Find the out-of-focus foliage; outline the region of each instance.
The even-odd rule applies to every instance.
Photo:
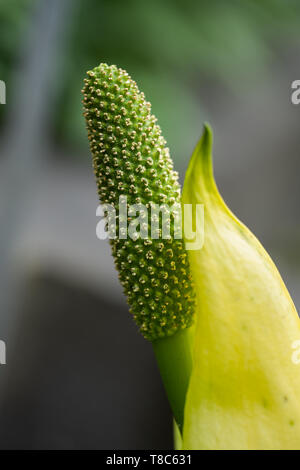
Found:
[[[114,63],[126,69],[138,83],[152,103],[160,124],[176,158],[183,154],[184,144],[182,140],[189,141],[189,137],[197,135],[202,117],[199,97],[202,80],[222,81],[237,91],[266,73],[284,38],[284,42],[298,40],[300,2],[280,0],[229,0],[225,2],[218,0],[153,0],[149,2],[138,0],[81,0],[69,52],[64,85],[61,91],[64,97],[63,104],[59,109],[60,131],[67,140],[79,143],[85,137],[84,126],[79,118],[81,109],[79,91],[85,71],[101,62]]]
[[[265,77],[273,60],[281,50],[282,44],[294,43],[299,40],[300,4],[298,0],[188,0],[153,0],[149,2],[141,0],[75,0],[69,4],[74,11],[69,14],[70,22],[65,29],[71,33],[68,44],[62,44],[62,58],[57,54],[58,77],[55,86],[57,94],[55,117],[55,133],[61,143],[76,147],[86,145],[86,136],[81,111],[81,90],[84,73],[101,62],[113,63],[126,69],[146,93],[176,159],[184,154],[185,144],[199,134],[199,124],[203,119],[204,113],[199,101],[202,94],[201,85],[209,81],[222,83],[236,92],[240,92],[255,81]],[[0,78],[7,79],[12,62],[20,45],[20,32],[28,18],[29,6],[36,2],[32,0],[12,0],[0,3],[0,25],[1,37]]]
[[[8,1],[0,1],[0,79],[6,81],[4,82],[9,83],[15,60],[18,58],[22,33],[26,29],[35,0],[10,0]],[[5,109],[2,105],[0,108],[0,118],[2,119]]]

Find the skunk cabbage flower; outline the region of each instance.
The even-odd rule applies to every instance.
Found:
[[[148,102],[127,73],[117,67],[102,64],[89,73],[85,80],[83,103],[98,190],[101,202],[112,207],[116,215],[115,234],[111,240],[112,252],[133,316],[143,335],[152,342],[162,377],[176,422],[176,447],[182,449],[300,449],[300,366],[292,360],[293,347],[300,339],[300,321],[292,301],[274,264],[259,242],[243,224],[239,222],[226,206],[218,191],[213,177],[212,162],[212,133],[207,125],[190,161],[181,200],[177,175],[174,171],[167,147]],[[184,224],[185,240],[176,238],[175,219],[170,219],[170,237],[162,240],[160,228],[153,238],[151,222],[141,208],[151,209],[154,205],[181,203],[184,215],[187,205],[204,207],[204,244],[195,249],[189,249],[190,241]],[[131,223],[137,209],[144,214],[140,221],[140,234],[135,228],[134,237],[125,237],[122,231],[124,221]],[[203,226],[196,223],[196,237],[202,238]],[[124,196],[126,209],[125,216],[119,213]],[[140,237],[143,229],[148,235],[144,238]]]
[[[178,181],[178,175],[173,169],[173,164],[155,117],[151,113],[151,105],[147,101],[127,72],[114,66],[103,64],[88,73],[83,91],[84,97],[83,103],[98,190],[101,202],[118,209],[126,196],[126,201],[128,217],[136,215],[135,212],[149,209],[153,206],[173,206],[175,202],[180,203],[180,187]],[[174,334],[178,330],[187,328],[191,324],[194,307],[194,295],[191,287],[189,265],[183,240],[171,238],[162,239],[160,231],[154,239],[149,219],[145,216],[145,226],[140,228],[148,234],[144,239],[132,237],[125,233],[111,239],[112,250],[121,281],[135,320],[143,335],[151,341]]]

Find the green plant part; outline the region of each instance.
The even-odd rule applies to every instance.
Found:
[[[185,179],[182,204],[203,204],[205,209],[205,242],[202,249],[186,253],[184,243],[172,234],[168,240],[154,239],[123,239],[119,237],[111,241],[116,264],[135,319],[145,337],[151,340],[176,422],[175,442],[178,449],[300,449],[300,368],[292,359],[293,345],[298,343],[300,336],[300,321],[290,296],[273,262],[255,237],[228,209],[218,191],[213,177],[212,160],[212,132],[206,124],[202,137],[192,156]],[[118,209],[120,197],[128,196],[127,205],[144,204],[147,208],[155,204],[173,204],[180,201],[180,191],[177,178],[159,128],[143,95],[125,71],[102,64],[87,75],[84,90],[84,106],[100,199]],[[195,325],[191,327],[194,312]],[[196,225],[196,231],[203,229]],[[191,282],[191,272],[195,286]]]
[[[300,320],[289,294],[274,264],[257,239],[230,211],[221,197],[214,181],[212,165],[212,132],[206,125],[203,135],[192,156],[186,175],[183,191],[183,204],[205,204],[205,241],[202,251],[189,251],[190,263],[198,299],[197,305],[193,352],[194,362],[186,399],[182,449],[300,449],[300,367],[292,361],[293,345],[300,337]],[[181,439],[177,434],[177,446]]]
[[[131,208],[135,205],[135,211],[143,206],[149,209],[156,206],[173,207],[180,203],[180,189],[177,173],[173,170],[173,166],[166,143],[151,111],[151,105],[147,101],[127,72],[114,66],[102,64],[87,73],[83,90],[83,103],[99,196],[102,203],[112,205],[119,214],[124,196],[130,221]],[[110,240],[117,270],[134,318],[144,337],[152,342],[174,415],[181,429],[182,428],[184,403],[191,367],[191,356],[189,348],[188,331],[192,323],[195,306],[195,299],[188,258],[183,240],[175,238],[174,225],[176,210],[171,214],[170,237],[163,238],[159,227],[155,238],[151,232],[150,220],[141,211],[143,229],[148,231],[148,238],[128,237],[122,231],[122,218],[117,219],[116,228],[117,237]],[[181,386],[175,386],[180,382]]]

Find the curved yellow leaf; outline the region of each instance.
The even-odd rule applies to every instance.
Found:
[[[272,260],[255,237],[229,210],[220,196],[214,181],[211,156],[212,140],[211,130],[206,124],[203,135],[192,156],[186,176],[182,200],[183,204],[204,204],[205,224],[205,240],[202,250],[189,251],[190,264],[195,284],[198,305],[196,315],[194,351],[194,364],[186,400],[182,449],[300,449],[300,365],[293,361],[293,347],[300,338],[300,321],[290,296]]]

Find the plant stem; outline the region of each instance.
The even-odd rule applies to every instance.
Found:
[[[172,336],[157,340],[152,343],[162,379],[168,398],[174,417],[178,425],[180,431],[182,433],[184,417],[184,409],[186,394],[189,382],[192,366],[191,339],[191,328],[179,331]]]

